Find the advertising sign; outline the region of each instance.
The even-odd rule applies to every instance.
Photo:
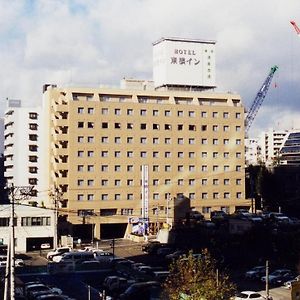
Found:
[[[209,41],[195,40],[181,39],[165,38],[153,44],[153,78],[156,87],[169,85],[193,86],[202,87],[215,87],[215,41]]]

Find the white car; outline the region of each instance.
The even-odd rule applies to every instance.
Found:
[[[54,257],[58,255],[62,255],[64,253],[72,251],[70,247],[60,247],[56,249],[54,249],[54,250],[47,253],[47,258],[48,260],[52,260],[53,258]]]
[[[249,299],[262,300],[266,300],[266,297],[265,297],[258,293],[253,291],[243,291],[239,293],[234,297],[232,298],[235,300],[242,300]]]
[[[42,243],[40,247],[42,249],[50,249],[51,247],[50,243]]]

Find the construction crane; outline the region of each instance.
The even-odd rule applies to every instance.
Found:
[[[298,36],[300,37],[300,29],[297,25],[295,21],[290,21],[291,24],[294,28]]]
[[[246,136],[252,124],[259,109],[262,104],[265,97],[267,93],[273,77],[275,72],[278,68],[278,66],[274,65],[271,69],[268,75],[257,94],[247,114],[245,121],[245,128]]]

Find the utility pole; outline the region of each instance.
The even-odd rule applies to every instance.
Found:
[[[11,186],[7,188],[9,193],[10,205],[11,209],[10,216],[10,246],[9,250],[10,260],[10,298],[5,298],[9,296],[4,294],[4,298],[7,299],[15,300],[15,226],[14,222],[15,214],[15,201],[19,201],[29,199],[31,196],[33,186],[14,186],[14,184],[11,185]],[[8,294],[8,288],[5,288],[5,289]]]
[[[54,243],[53,247],[56,249],[58,246],[58,212],[59,204],[62,200],[62,196],[63,194],[60,189],[56,186],[54,186],[54,188],[52,192],[50,192],[50,197],[52,197],[55,211],[54,222],[55,231],[54,234]]]
[[[266,264],[266,291],[267,299],[269,299],[269,263],[267,259]]]

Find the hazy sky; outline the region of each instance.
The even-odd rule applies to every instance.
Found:
[[[1,67],[0,78],[1,116],[6,108],[6,98],[23,100],[24,106],[33,106],[41,104],[43,84],[98,86],[102,84],[118,86],[121,78],[130,77],[152,79],[152,43],[162,37],[177,37],[216,40],[216,70],[218,91],[232,91],[240,94],[246,108],[250,107],[255,96],[273,65],[278,65],[279,69],[275,75],[267,97],[253,124],[250,136],[255,137],[259,131],[272,127],[280,129],[300,128],[300,38],[289,22],[294,19],[300,26],[300,0],[294,0],[145,0],[0,0],[0,63]]]

